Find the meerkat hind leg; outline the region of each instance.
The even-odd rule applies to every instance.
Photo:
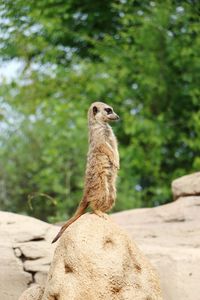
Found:
[[[106,213],[101,212],[103,211],[97,210],[92,211],[95,212],[93,213],[100,217],[106,219],[107,219],[107,217]]]

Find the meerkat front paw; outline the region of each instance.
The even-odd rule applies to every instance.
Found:
[[[118,170],[120,169],[120,165],[116,163],[113,163],[114,167]]]

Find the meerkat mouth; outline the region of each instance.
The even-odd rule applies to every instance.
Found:
[[[117,114],[114,114],[106,116],[112,121],[116,121],[121,119],[120,118]]]

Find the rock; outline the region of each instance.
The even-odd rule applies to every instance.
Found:
[[[23,293],[18,300],[42,300],[42,298],[44,291],[44,287],[43,289],[40,285],[36,285],[28,289],[24,292]]]
[[[41,246],[39,247],[38,248],[38,243],[34,242],[36,241],[30,242],[20,243],[20,250],[23,255],[28,258],[29,257],[30,257],[32,261],[32,259],[39,259],[45,257],[45,258],[49,256],[49,250],[46,246],[46,241],[42,241],[42,239],[39,244]]]
[[[49,270],[49,269],[48,267],[48,271],[46,271],[36,272],[35,277],[35,282],[38,283],[42,286],[44,286],[46,282],[47,276],[47,274]]]
[[[30,273],[28,273],[24,272],[22,263],[21,262],[15,255],[14,251],[11,244],[9,245],[7,241],[5,241],[5,245],[3,245],[3,242],[1,238],[0,240],[1,255],[0,278],[0,299],[5,300],[16,300],[22,292],[22,291],[26,289],[29,283],[30,281],[31,283],[32,277]]]
[[[62,236],[56,249],[48,277],[44,293],[42,300],[50,300],[54,299],[71,300],[104,300],[133,299],[137,300],[146,299],[157,300],[162,299],[158,279],[156,273],[148,261],[134,243],[128,237],[109,217],[101,218],[93,214],[85,214],[69,227]]]
[[[22,292],[35,283],[43,284],[52,259],[55,246],[50,244],[52,239],[58,231],[57,227],[35,219],[30,217],[15,214],[6,212],[0,212],[0,240],[1,256],[0,279],[0,299],[5,300],[14,300],[18,299]]]
[[[200,212],[200,197],[190,197],[180,198],[176,201],[159,207],[151,208],[137,209],[114,214],[112,218],[125,229],[148,257],[152,263],[157,268],[161,281],[161,287],[165,300],[190,300],[199,299],[200,289],[199,285],[200,271],[200,238],[199,240],[200,224],[199,220]]]
[[[200,240],[199,238],[200,226],[199,218],[200,214],[200,196],[190,196],[188,197],[180,197],[177,201],[158,207],[131,210],[111,215],[114,221],[127,231],[130,237],[134,240],[158,271],[161,279],[161,286],[165,300],[190,300],[199,299],[200,289],[199,285],[200,271]],[[55,244],[51,245],[52,240],[58,232],[58,228],[30,217],[22,216],[11,213],[4,212],[0,212],[0,245],[1,249],[0,286],[0,299],[5,300],[16,300],[24,290],[36,283],[43,285],[46,280],[46,273],[52,260]],[[24,270],[26,265],[28,270]]]
[[[177,179],[172,182],[172,188],[173,196],[175,200],[179,198],[179,197],[192,196],[200,196],[200,172],[196,172],[198,173],[195,173],[181,177]]]
[[[17,257],[21,257],[22,255],[22,250],[21,252],[20,248],[15,248],[14,250],[15,254]]]

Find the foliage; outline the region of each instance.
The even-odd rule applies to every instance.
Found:
[[[31,214],[44,220],[57,220],[71,215],[81,197],[83,188],[83,179],[87,149],[87,126],[86,115],[88,107],[94,100],[102,99],[112,105],[121,117],[121,122],[113,126],[119,141],[121,161],[121,169],[118,182],[118,198],[115,210],[121,210],[135,207],[152,206],[168,202],[171,198],[170,183],[174,178],[200,169],[200,92],[199,88],[200,76],[200,43],[199,2],[190,0],[180,1],[142,1],[130,0],[124,1],[50,0],[33,1],[15,0],[6,0],[1,5],[1,23],[2,40],[0,50],[1,59],[5,61],[16,59],[21,62],[23,68],[17,79],[2,84],[0,101],[2,105],[1,168],[0,182],[1,186],[0,201],[2,209]]]

